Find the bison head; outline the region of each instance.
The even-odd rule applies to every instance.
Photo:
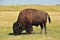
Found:
[[[17,35],[20,34],[21,34],[22,30],[22,25],[21,27],[20,23],[16,22],[13,24],[13,33]]]

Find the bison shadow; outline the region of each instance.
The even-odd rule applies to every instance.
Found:
[[[15,35],[16,37],[17,33],[16,36],[14,33],[10,33],[7,35]],[[20,35],[28,35],[25,33],[20,33],[22,34],[17,34]]]
[[[31,35],[26,33],[20,33],[22,34],[18,34],[21,35]],[[9,33],[8,35],[12,35],[17,36],[13,33]],[[41,34],[39,33],[30,33],[33,34]]]

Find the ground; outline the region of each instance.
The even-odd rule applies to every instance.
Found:
[[[40,27],[39,26],[37,27],[33,26],[34,29],[32,34],[28,34],[16,35],[18,36],[13,35],[13,31],[12,27],[14,22],[16,21],[20,11],[0,11],[0,40],[60,40],[60,11],[45,11],[48,12],[51,18],[51,23],[48,23],[48,19],[47,22],[47,34],[46,36],[43,29],[43,33],[41,35],[40,32]],[[23,32],[25,32],[24,30]]]

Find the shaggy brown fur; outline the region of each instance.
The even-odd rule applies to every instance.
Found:
[[[48,17],[49,23],[51,22],[50,17],[47,12],[41,10],[33,9],[25,9],[23,10],[19,13],[19,15],[17,21],[20,25],[21,23],[22,30],[26,30],[27,33],[31,33],[33,29],[32,26],[33,25],[37,26],[40,25],[41,27],[41,34],[42,32],[43,26],[45,29],[45,33],[48,33],[46,31],[46,27],[47,19]]]

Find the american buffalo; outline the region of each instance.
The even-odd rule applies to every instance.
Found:
[[[33,30],[33,26],[32,28],[33,25],[38,26],[39,24],[41,28],[41,32],[40,32],[41,34],[44,26],[45,32],[46,35],[47,33],[46,29],[47,17],[49,21],[50,24],[51,20],[50,17],[47,12],[41,10],[28,8],[29,9],[25,9],[20,12],[17,20],[13,25],[13,32],[16,34],[22,34],[20,33],[24,30],[26,30],[26,32],[30,34]]]

